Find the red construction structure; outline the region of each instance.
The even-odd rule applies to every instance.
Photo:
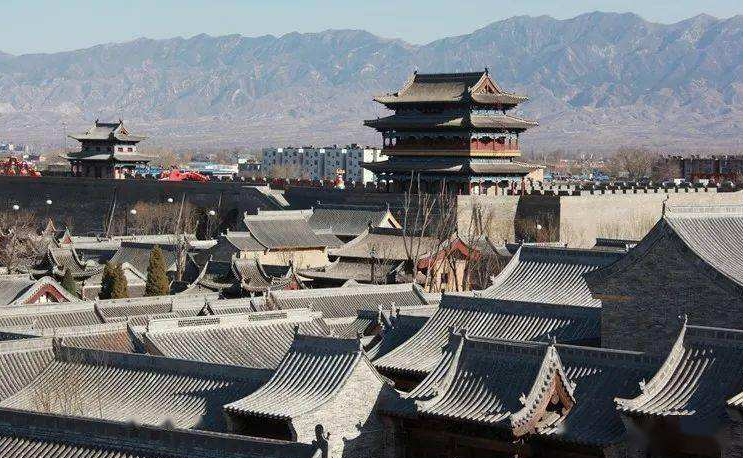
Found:
[[[191,181],[204,182],[209,181],[209,178],[206,176],[197,172],[189,171],[182,172],[177,169],[171,169],[173,170],[163,172],[160,178],[161,181]]]
[[[34,167],[33,165],[12,156],[11,156],[6,159],[0,159],[0,175],[5,176],[17,176],[40,177],[41,175]]]

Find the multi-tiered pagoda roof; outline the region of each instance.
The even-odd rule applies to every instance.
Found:
[[[386,161],[365,164],[366,168],[378,174],[383,181],[400,183],[414,174],[430,187],[446,181],[461,191],[479,193],[485,190],[484,182],[494,183],[503,180],[518,181],[540,168],[515,161],[520,154],[519,134],[538,124],[533,121],[506,113],[528,99],[524,96],[504,91],[490,76],[487,70],[481,72],[440,74],[414,74],[400,91],[376,97],[375,101],[394,111],[393,115],[365,121],[365,125],[374,128],[383,134],[384,152],[390,159]]]

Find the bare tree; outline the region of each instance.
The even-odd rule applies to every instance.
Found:
[[[0,265],[4,265],[10,274],[27,270],[39,262],[48,250],[48,240],[36,233],[37,220],[32,213],[19,211],[0,212]]]
[[[606,170],[609,175],[613,177],[620,177],[626,174],[629,179],[638,179],[650,176],[651,174],[656,155],[646,149],[638,148],[629,148],[626,147],[618,149],[607,162]]]

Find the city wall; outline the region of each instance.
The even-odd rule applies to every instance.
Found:
[[[743,204],[743,192],[717,192],[717,188],[678,188],[580,189],[564,187],[527,188],[522,196],[519,190],[493,195],[459,196],[457,202],[459,231],[466,234],[475,208],[479,208],[486,220],[488,233],[494,241],[526,238],[544,241],[560,241],[571,246],[592,246],[596,237],[641,238],[660,217],[664,201],[671,205]],[[149,179],[130,179],[124,180],[58,177],[27,178],[1,176],[0,181],[0,209],[10,211],[13,205],[32,211],[42,217],[51,217],[59,223],[72,225],[74,233],[81,234],[100,229],[116,195],[116,212],[119,219],[138,202],[165,203],[171,197],[176,204],[185,192],[187,201],[198,207],[217,210],[221,220],[234,228],[242,212],[255,214],[258,209],[280,209],[282,202],[264,187],[240,181],[184,182],[168,182]],[[309,186],[288,186],[283,196],[291,209],[309,208],[321,202],[327,204],[387,206],[400,218],[405,206],[405,195],[401,193],[386,193],[363,189],[344,190]]]
[[[236,219],[241,212],[256,213],[257,208],[268,209],[278,209],[277,204],[256,186],[250,186],[238,181],[215,181],[206,183],[190,182],[169,182],[150,179],[129,179],[125,180],[61,177],[44,177],[36,178],[0,176],[0,211],[11,211],[13,205],[18,205],[20,209],[30,211],[41,217],[52,217],[55,222],[72,226],[75,235],[102,229],[105,216],[109,211],[116,194],[116,216],[121,217],[139,202],[156,203],[166,203],[170,197],[176,206],[182,197],[185,193],[188,202],[198,207],[216,210],[223,221]],[[51,199],[51,205],[46,204]]]
[[[733,192],[717,192],[717,188],[641,188],[581,190],[568,187],[556,188],[530,188],[524,194],[510,193],[503,195],[458,196],[458,225],[460,232],[466,234],[476,207],[488,221],[486,229],[494,241],[506,240],[513,241],[524,237],[541,241],[560,241],[574,247],[591,247],[597,237],[641,239],[661,217],[664,200],[669,205],[696,205],[743,204],[743,191]],[[399,216],[404,207],[404,195],[399,193],[388,193],[345,191],[321,188],[289,187],[284,196],[293,208],[309,208],[318,202],[349,205],[389,205],[390,209]]]

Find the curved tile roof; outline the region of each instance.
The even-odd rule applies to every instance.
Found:
[[[164,244],[135,241],[122,241],[120,246],[115,255],[111,258],[110,262],[121,264],[127,263],[139,272],[143,274],[147,272],[149,264],[150,255],[155,246],[159,246],[162,250],[166,266],[168,270],[174,270],[176,261],[176,245],[172,244]]]
[[[208,316],[183,319],[150,321],[148,330],[144,335],[143,339],[151,351],[170,357],[263,369],[275,369],[290,348],[298,328],[300,332],[313,335],[328,335],[328,329],[317,314],[313,314],[307,309],[285,311],[259,312],[230,316]]]
[[[743,390],[743,331],[737,330],[685,325],[664,363],[647,383],[641,383],[641,393],[633,398],[617,398],[616,403],[619,410],[635,416],[677,417],[683,431],[697,434],[711,433],[717,430],[726,415],[724,410],[728,400]]]
[[[211,458],[218,456],[224,458],[319,458],[321,451],[314,445],[210,432],[155,427],[135,424],[6,409],[0,409],[0,458],[34,457],[39,458]]]
[[[315,231],[327,230],[333,234],[346,237],[357,236],[363,232],[370,226],[381,226],[385,224],[388,218],[392,218],[388,208],[368,206],[338,206],[323,205],[315,207],[308,221],[311,228]]]
[[[471,128],[504,131],[522,131],[532,127],[539,126],[537,122],[519,117],[505,114],[479,115],[463,115],[459,112],[452,112],[422,116],[418,113],[394,114],[386,117],[364,121],[364,125],[378,129],[454,129]]]
[[[57,291],[65,301],[69,302],[78,300],[76,297],[67,291],[55,280],[51,277],[46,276],[37,280],[27,275],[0,275],[0,306],[9,306],[24,305],[42,288],[49,287]]]
[[[391,327],[383,331],[380,341],[371,348],[367,350],[367,356],[373,361],[382,357],[397,348],[418,332],[429,319],[434,314],[438,308],[437,306],[426,306],[422,307],[412,307],[400,310],[395,315],[390,318],[391,323]]]
[[[515,105],[528,99],[527,97],[505,92],[490,77],[487,71],[478,72],[426,74],[414,72],[399,92],[374,97],[374,100],[383,104],[420,103],[442,102],[447,103],[465,102],[471,99],[483,104]],[[477,87],[482,85],[487,80],[495,89],[495,93],[489,93],[473,91]]]
[[[424,375],[435,367],[441,356],[441,349],[447,342],[450,328],[466,329],[469,334],[490,338],[528,341],[526,340],[543,341],[553,338],[560,342],[581,343],[598,341],[600,334],[600,313],[599,309],[567,306],[546,305],[507,301],[462,295],[445,294],[437,312],[430,318],[420,330],[403,344],[375,361],[375,366],[381,370],[420,375]]]
[[[159,425],[167,422],[178,428],[191,428],[220,431],[226,428],[220,406],[243,397],[254,390],[265,377],[264,373],[234,366],[221,366],[200,362],[196,363],[146,355],[116,353],[68,347],[56,347],[54,358],[40,374],[22,389],[1,402],[0,406],[34,411],[66,414],[120,421],[135,421],[146,424]]]
[[[599,283],[621,272],[640,260],[652,251],[654,246],[661,240],[668,237],[673,241],[680,252],[690,254],[702,262],[696,264],[707,272],[712,280],[720,284],[725,284],[731,293],[743,295],[743,239],[737,235],[743,232],[743,205],[713,205],[711,206],[668,206],[663,216],[644,238],[619,261],[607,267],[591,273],[586,277],[592,282]]]
[[[0,312],[0,328],[8,330],[15,329],[35,330],[97,324],[102,322],[91,303],[71,303],[62,305],[47,305],[16,307],[7,309]]]
[[[373,247],[378,260],[397,261],[404,261],[408,259],[406,246],[410,247],[413,242],[417,250],[418,238],[404,237],[402,229],[390,228],[377,228],[371,227],[338,249],[330,250],[329,254],[343,258],[371,259],[370,253]],[[424,255],[439,245],[433,237],[420,237],[420,256]]]
[[[225,406],[227,412],[235,414],[289,420],[318,408],[332,399],[334,395],[340,391],[357,366],[365,357],[358,340],[326,338],[297,335],[291,348],[269,381],[253,394]]]
[[[299,290],[271,291],[268,298],[269,303],[280,309],[288,309],[308,307],[314,310],[322,312],[324,318],[356,317],[359,310],[374,311],[399,307],[405,307],[425,305],[427,301],[416,284],[393,284],[391,285],[361,285],[336,288],[322,288]]]
[[[0,342],[0,400],[7,398],[23,388],[35,378],[54,358],[51,339],[47,338],[35,338],[14,341]]]
[[[323,248],[327,247],[327,242],[315,234],[307,222],[308,215],[296,215],[292,212],[272,212],[268,214],[259,212],[259,215],[246,215],[243,220],[247,230],[265,249],[308,248]]]
[[[569,381],[556,350],[554,346],[540,347],[512,343],[484,342],[461,337],[449,344],[458,346],[455,354],[448,363],[446,375],[433,381],[435,385],[430,389],[436,393],[431,399],[417,401],[416,411],[420,415],[505,427],[510,430],[522,427],[538,410],[544,399],[553,395],[552,384],[558,381],[565,389],[572,404],[573,384]],[[421,385],[421,389],[428,391],[425,385],[432,382],[428,377]]]
[[[423,381],[400,402],[389,403],[382,408],[393,414],[412,416],[432,408],[461,419],[486,418],[492,412],[503,412],[508,403],[499,404],[491,411],[482,412],[484,404],[503,393],[510,393],[510,399],[523,392],[525,401],[529,399],[527,394],[535,379],[525,376],[525,367],[534,372],[535,361],[552,349],[559,359],[562,375],[572,386],[572,395],[575,402],[566,416],[558,423],[544,425],[533,434],[561,441],[602,447],[625,440],[625,427],[614,405],[614,397],[618,395],[630,395],[639,391],[638,382],[651,373],[657,365],[657,360],[640,353],[559,344],[549,345],[545,343],[504,341],[473,336],[461,350],[471,360],[461,358],[457,353],[460,349],[459,340],[453,339],[445,348],[439,364]],[[460,383],[466,381],[459,392],[452,392],[451,388],[458,377]],[[518,409],[523,403],[511,401],[512,409]],[[504,366],[507,370],[502,374]]]
[[[482,296],[492,298],[507,300],[548,304],[571,305],[585,307],[601,307],[601,300],[594,299],[583,275],[606,266],[620,259],[625,253],[566,248],[561,248],[524,245],[519,249],[506,266],[494,280],[493,285],[482,291]]]

